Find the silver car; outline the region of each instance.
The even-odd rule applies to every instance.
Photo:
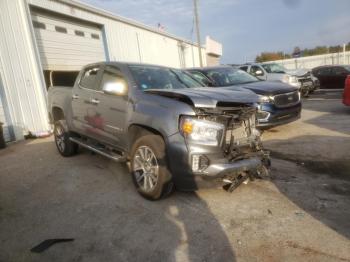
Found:
[[[289,70],[277,63],[255,63],[251,64],[247,64],[239,66],[239,68],[255,76],[261,80],[274,81],[280,81],[291,85],[298,88],[302,96],[306,96],[315,89],[314,83],[311,77],[310,71],[303,69],[293,70]]]

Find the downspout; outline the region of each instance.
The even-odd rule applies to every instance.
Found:
[[[141,54],[140,45],[139,36],[137,32],[136,33],[137,43],[139,58],[139,62],[142,63],[142,58]]]
[[[108,46],[107,37],[105,27],[105,25],[103,25],[102,30],[102,34],[103,42],[104,50],[107,63],[108,62],[110,61],[110,56]]]

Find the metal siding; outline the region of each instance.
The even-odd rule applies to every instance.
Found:
[[[1,60],[3,73],[2,82],[12,126],[16,139],[21,139],[25,134],[30,133],[36,134],[49,131],[49,129],[46,106],[46,91],[44,88],[43,79],[40,70],[33,43],[26,4],[24,0],[0,0],[0,35],[5,36],[0,38],[0,46]]]
[[[207,62],[208,66],[216,66],[220,65],[220,57],[218,56],[213,55],[209,54],[207,54]]]
[[[44,23],[46,27],[45,29],[34,28],[37,43],[43,68],[47,70],[80,70],[83,66],[87,64],[106,60],[103,43],[103,37],[100,29],[80,24],[74,23],[70,21],[59,18],[49,17],[45,15],[36,13],[32,13],[32,20]],[[63,27],[67,29],[67,33],[60,33],[55,30],[55,26]],[[75,35],[75,29],[84,32],[85,36],[79,36]],[[99,39],[93,39],[90,34],[95,34],[99,36]]]
[[[184,41],[160,32],[158,33],[139,26],[103,16],[77,7],[73,7],[74,3],[72,0],[72,5],[68,5],[59,1],[39,0],[27,0],[29,4],[42,8],[66,15],[72,16],[80,19],[97,23],[102,24],[106,33],[106,38],[110,60],[115,61],[138,62],[157,64],[174,67],[181,67],[178,44]],[[184,54],[184,59],[186,66],[199,66],[199,59],[196,47],[192,48],[195,50],[193,56],[191,50],[191,45],[186,41],[186,47]],[[204,64],[206,64],[205,51],[203,57]]]
[[[188,45],[184,52],[185,54],[184,53],[186,67],[199,67],[200,65],[198,50],[198,47],[194,45]],[[202,56],[203,66],[205,66],[207,65],[206,54],[205,48],[202,48]]]
[[[0,122],[3,123],[3,133],[5,141],[7,142],[11,141],[11,137],[9,127],[8,118],[5,114],[5,110],[8,110],[6,109],[5,108],[6,102],[3,102],[5,97],[4,96],[2,82],[2,74],[1,57],[0,59]]]
[[[7,122],[7,120],[5,116],[4,109],[2,103],[2,98],[0,93],[0,122],[3,123],[3,133],[5,141],[7,142],[11,141],[10,131],[9,130],[9,126]]]

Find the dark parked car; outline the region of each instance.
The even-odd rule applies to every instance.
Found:
[[[322,66],[312,69],[312,74],[319,79],[320,84],[321,88],[334,89],[343,89],[345,81],[348,75],[350,75],[350,65],[330,65],[328,66]]]
[[[227,89],[233,90],[243,88],[250,90],[259,95],[258,110],[258,127],[269,127],[284,124],[300,118],[301,107],[300,93],[297,88],[281,82],[273,81],[262,81],[240,69],[229,66],[221,66],[219,67],[196,68],[188,69],[186,70],[191,73],[195,79],[208,86],[217,87],[224,87]]]
[[[263,176],[268,174],[267,168],[269,160],[261,145],[259,132],[255,129],[256,121],[256,109],[253,104],[259,100],[255,93],[245,90],[215,90],[211,88],[203,87],[188,74],[178,69],[140,64],[132,64],[111,62],[88,65],[80,71],[73,87],[51,87],[48,93],[48,108],[50,120],[54,125],[54,133],[56,145],[60,154],[66,157],[74,155],[77,151],[79,145],[116,161],[129,161],[132,178],[139,193],[148,199],[158,199],[171,192],[173,187],[182,190],[195,190],[201,185],[216,182],[220,183],[231,191],[240,184],[253,176]]]

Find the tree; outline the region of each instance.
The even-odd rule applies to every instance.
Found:
[[[318,55],[327,54],[328,52],[328,47],[326,46],[317,46],[313,49],[312,50],[312,54],[310,55]]]
[[[317,46],[313,48],[309,48],[301,49],[300,47],[296,46],[293,50],[292,54],[288,54],[281,52],[263,52],[259,55],[256,58],[256,62],[262,62],[278,60],[286,59],[294,57],[299,57],[303,56],[304,57],[308,56],[321,55],[329,53],[338,53],[343,51],[343,46],[341,45],[336,45],[334,46]],[[348,42],[346,46],[346,51],[350,51],[350,42]]]
[[[286,58],[290,58],[290,55],[286,54],[283,52],[262,52],[261,54],[256,57],[255,61],[260,63],[261,62],[265,62],[269,61],[280,60]]]
[[[264,52],[262,53],[255,58],[256,62],[263,62],[277,60],[283,59],[283,53],[281,52]]]
[[[330,53],[334,53],[341,52],[343,50],[342,46],[338,45],[336,46],[331,46],[329,47],[329,51]]]

